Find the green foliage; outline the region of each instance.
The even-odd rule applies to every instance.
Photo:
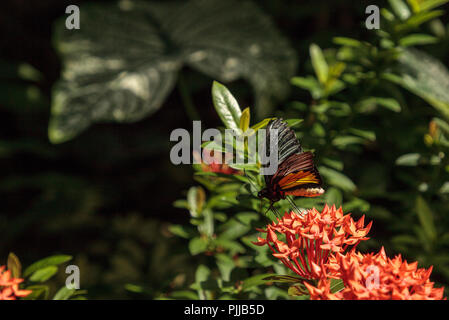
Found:
[[[169,119],[162,119],[162,127],[190,125],[172,116],[181,108],[195,120],[201,115],[206,128],[221,120],[222,127],[236,129],[239,134],[264,128],[273,117],[283,117],[296,132],[304,149],[313,151],[327,192],[321,197],[292,199],[299,208],[321,208],[326,204],[342,205],[344,212],[374,220],[369,240],[358,246],[363,253],[385,247],[388,255],[400,254],[410,262],[417,260],[421,268],[433,265],[432,281],[449,287],[449,219],[446,214],[449,197],[449,73],[447,63],[449,32],[446,12],[448,0],[389,0],[382,10],[381,30],[365,30],[354,26],[364,23],[354,16],[343,29],[332,29],[332,24],[344,19],[328,19],[329,12],[354,8],[361,13],[364,5],[352,2],[325,3],[279,5],[269,1],[215,1],[197,0],[177,3],[126,1],[109,4],[90,3],[82,6],[81,30],[66,30],[63,19],[54,24],[54,46],[61,58],[62,74],[56,83],[42,65],[0,60],[0,99],[5,137],[0,140],[0,157],[4,173],[0,187],[5,204],[0,221],[4,257],[15,243],[27,256],[22,262],[12,252],[5,263],[14,276],[25,279],[20,288],[34,291],[25,299],[140,298],[173,299],[309,299],[300,279],[276,259],[268,248],[254,245],[259,229],[275,219],[266,202],[255,197],[264,184],[258,164],[232,165],[237,174],[204,171],[204,164],[191,167],[175,168],[168,163],[166,131],[157,132],[157,122],[144,117],[169,108]],[[83,276],[82,288],[90,291],[66,289],[63,266],[70,262],[80,266]],[[137,122],[116,130],[98,126],[77,137],[92,124],[99,122]],[[316,32],[295,39],[292,33],[311,21],[317,22]],[[46,246],[75,254],[53,256],[28,264],[40,256],[47,256]],[[224,153],[222,145],[206,142],[201,147]],[[289,201],[281,200],[274,206],[282,212],[291,209]],[[278,33],[267,13],[287,32]],[[341,281],[332,282],[333,293],[342,289]],[[180,92],[180,102],[177,96],[167,98],[176,86]],[[69,144],[49,145],[47,133],[53,144],[73,139]],[[301,64],[297,71],[296,51],[301,53]],[[252,91],[245,87],[237,79],[248,81]],[[248,157],[247,145],[237,151]],[[194,110],[192,99],[201,104],[201,109]],[[222,83],[230,84],[237,100]],[[290,91],[289,103],[275,104],[286,98]],[[287,35],[296,41],[286,42]],[[39,239],[40,249],[33,245]]]

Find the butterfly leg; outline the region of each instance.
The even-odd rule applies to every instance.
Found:
[[[305,213],[305,211],[301,211],[296,205],[292,199],[288,196],[286,196],[286,198],[289,202],[293,209],[299,216],[303,216]]]

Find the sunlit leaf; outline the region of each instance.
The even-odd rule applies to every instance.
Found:
[[[237,130],[239,133],[239,128],[240,120],[242,113],[238,103],[234,97],[226,87],[218,82],[214,81],[212,88],[212,98],[215,109],[220,117],[223,123],[227,128]]]

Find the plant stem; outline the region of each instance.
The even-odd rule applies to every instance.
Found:
[[[180,73],[178,77],[178,88],[183,104],[185,110],[187,115],[191,121],[197,120],[201,120],[199,114],[195,105],[194,105],[192,97],[190,91],[186,82],[184,79],[183,75]]]

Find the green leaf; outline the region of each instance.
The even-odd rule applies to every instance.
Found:
[[[317,99],[321,98],[324,94],[323,89],[320,84],[314,77],[310,76],[309,76],[305,78],[301,77],[295,77],[291,79],[291,84],[298,87],[303,89],[309,91],[313,98]]]
[[[342,203],[342,199],[343,197],[339,189],[332,187],[327,190],[326,189],[325,195],[326,203],[334,205],[335,204],[338,208]]]
[[[441,62],[425,53],[416,49],[406,49],[400,56],[397,75],[387,74],[387,79],[400,85],[422,98],[438,110],[444,116],[449,119],[449,89],[449,71]]]
[[[245,108],[242,112],[240,119],[240,122],[239,127],[243,133],[247,131],[249,127],[250,121],[250,110],[249,108]]]
[[[411,8],[412,7],[413,12],[416,13],[420,12],[421,10],[420,6],[421,0],[407,0],[407,1]]]
[[[198,298],[197,292],[196,294],[195,292],[188,290],[181,290],[179,291],[175,291],[170,294],[171,297],[177,299],[197,300]]]
[[[12,277],[17,278],[21,278],[21,273],[22,267],[19,258],[12,252],[10,252],[8,256],[7,263],[7,269],[11,271]]]
[[[239,253],[243,253],[246,251],[244,247],[237,241],[224,238],[220,237],[218,237],[214,242],[216,245],[222,248],[230,251],[232,255],[233,254]]]
[[[301,283],[301,284],[290,286],[288,290],[288,295],[291,296],[301,296],[308,295],[309,293],[309,292],[305,286],[305,285]]]
[[[346,46],[358,48],[362,46],[362,43],[358,40],[350,38],[342,37],[334,37],[333,40],[334,43],[342,46]]]
[[[397,17],[399,17],[399,19],[403,21],[409,18],[411,14],[410,10],[406,4],[401,0],[389,0],[390,5]]]
[[[375,132],[367,130],[365,130],[354,128],[350,128],[348,131],[354,134],[364,138],[372,142],[376,140],[376,137]]]
[[[38,299],[43,300],[47,300],[49,295],[50,290],[48,286],[44,285],[32,285],[25,288],[27,290],[32,290],[32,292],[27,296],[21,299],[30,300],[36,300]]]
[[[223,239],[227,239],[232,240],[237,239],[246,234],[250,229],[250,227],[237,220],[232,218],[233,219],[231,219],[220,226],[219,231],[221,232],[219,237]]]
[[[35,282],[44,282],[46,281],[55,275],[58,271],[58,267],[53,265],[52,265],[45,267],[36,271],[30,276],[29,280]]]
[[[186,65],[222,82],[228,82],[243,78],[250,82],[254,89],[258,116],[268,112],[276,100],[284,99],[289,89],[288,82],[296,70],[297,60],[296,54],[268,17],[251,1],[192,0],[187,2],[168,3],[164,2],[128,1],[118,1],[114,4],[90,3],[81,6],[82,18],[82,28],[74,32],[65,28],[65,18],[60,19],[55,26],[54,42],[63,64],[62,79],[53,87],[52,112],[49,128],[49,137],[52,142],[58,143],[72,139],[94,122],[135,122],[157,111],[175,85],[178,71]]]
[[[188,191],[187,196],[187,200],[190,212],[192,217],[199,217],[202,211],[205,202],[205,198],[206,198],[204,189],[200,187],[191,187]]]
[[[285,120],[289,127],[294,127],[300,124],[305,120],[301,119],[288,119],[286,120]]]
[[[182,225],[170,225],[169,227],[169,231],[175,235],[187,239],[189,239],[193,237],[195,233],[193,231],[190,227]]]
[[[220,271],[222,279],[225,281],[230,281],[231,272],[235,267],[236,266],[233,259],[228,255],[224,254],[217,254],[216,257],[217,265]]]
[[[322,166],[318,168],[320,173],[324,178],[325,183],[332,185],[341,189],[344,191],[353,192],[356,188],[355,184],[345,175],[335,170],[331,169],[327,167]]]
[[[400,112],[401,110],[401,106],[399,102],[395,99],[393,98],[373,97],[369,97],[360,101],[360,106],[361,104],[362,108],[367,106],[371,104],[378,105],[394,112]]]
[[[421,157],[419,153],[408,153],[410,154],[405,154],[401,156],[396,159],[395,164],[401,166],[417,166],[419,162],[420,157]]]
[[[332,158],[323,158],[321,159],[322,163],[323,163],[328,166],[339,171],[342,171],[344,167],[343,161]]]
[[[344,284],[342,279],[331,279],[330,291],[333,293],[336,293],[344,289]]]
[[[76,289],[70,289],[65,286],[63,286],[57,291],[53,298],[53,300],[67,300],[75,294]]]
[[[255,132],[260,129],[266,126],[271,120],[276,119],[274,118],[267,118],[265,119],[260,122],[256,124],[251,127]]]
[[[435,37],[430,35],[424,34],[412,34],[401,38],[399,42],[400,45],[406,47],[410,46],[423,45],[437,43],[439,39]]]
[[[432,211],[425,200],[419,195],[416,200],[416,212],[420,221],[423,230],[425,234],[427,239],[431,241],[435,241],[437,234],[434,222],[434,215]]]
[[[34,263],[27,268],[25,270],[23,276],[27,277],[36,271],[40,269],[42,269],[48,266],[54,266],[59,265],[71,260],[73,256],[65,255],[55,255],[40,260]]]
[[[266,280],[271,276],[277,276],[276,274],[268,273],[264,274],[261,274],[250,277],[244,280],[243,279],[242,288],[245,291],[254,287],[257,286],[266,284],[267,282],[271,282],[270,280]]]
[[[305,280],[307,280],[304,278],[299,276],[279,275],[271,275],[264,278],[265,281],[283,283],[301,283]]]
[[[347,135],[349,136],[340,136],[333,139],[332,142],[333,145],[340,149],[346,149],[347,146],[353,144],[363,144],[367,141],[366,140],[360,137],[352,136]]]
[[[202,237],[196,237],[192,239],[191,239],[189,243],[189,250],[192,255],[196,255],[203,252],[207,250],[208,246],[208,242],[207,239],[203,239]]]
[[[428,11],[440,6],[449,2],[449,0],[427,0],[423,1],[420,1],[420,9],[423,11]]]
[[[237,101],[225,86],[221,84],[214,80],[212,88],[212,97],[214,106],[223,123],[227,128],[232,129],[239,131],[240,120],[242,113]]]
[[[321,49],[318,45],[314,44],[311,44],[309,50],[313,67],[315,72],[318,79],[321,84],[326,84],[329,74],[329,68]]]
[[[203,211],[204,222],[200,225],[199,224],[198,230],[203,234],[209,237],[212,237],[214,233],[214,219],[213,212],[208,208]]]
[[[206,299],[206,294],[202,288],[202,283],[207,281],[211,275],[211,271],[207,266],[203,265],[199,265],[196,271],[195,276],[195,283],[197,288],[199,298],[202,300]]]
[[[440,10],[438,11],[422,12],[416,13],[418,14],[413,15],[403,23],[398,25],[395,27],[397,32],[404,32],[418,28],[420,25],[428,21],[436,18],[443,15],[444,11]]]

